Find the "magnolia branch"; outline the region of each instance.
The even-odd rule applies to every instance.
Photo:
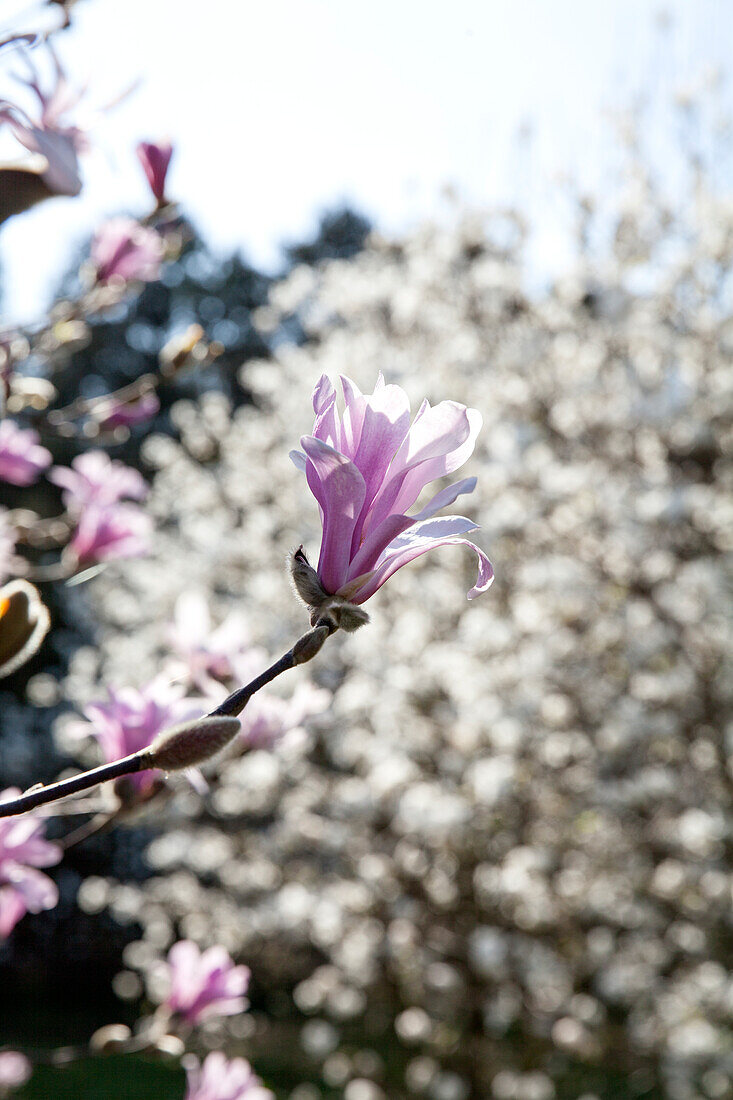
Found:
[[[236,690],[206,716],[162,732],[148,747],[121,759],[47,785],[35,785],[16,798],[0,803],[0,817],[16,816],[41,806],[94,787],[101,783],[148,769],[168,771],[181,770],[196,766],[218,753],[235,737],[241,727],[238,716],[254,694],[284,672],[315,657],[328,636],[340,627],[336,616],[328,612],[317,620],[311,630],[302,636],[281,658],[248,684]]]

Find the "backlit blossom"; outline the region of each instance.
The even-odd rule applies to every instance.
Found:
[[[105,762],[112,762],[147,747],[161,731],[202,714],[203,707],[194,700],[184,699],[181,687],[170,685],[159,678],[139,690],[133,688],[107,689],[108,699],[88,703],[82,710],[86,720],[72,723],[68,731],[75,736],[93,736],[99,743]],[[124,778],[138,791],[147,791],[154,785],[159,774],[153,769],[135,773]]]
[[[331,693],[324,689],[319,689],[305,681],[296,690],[291,699],[285,700],[280,697],[257,693],[251,698],[241,715],[241,737],[250,749],[270,749],[288,732],[302,732],[303,725],[309,717],[323,712],[330,703]]]
[[[20,107],[7,101],[0,101],[0,123],[6,123],[16,138],[27,150],[42,157],[45,163],[39,174],[51,193],[59,195],[77,196],[82,186],[77,154],[86,150],[88,144],[84,132],[66,117],[76,107],[83,93],[72,88],[58,59],[49,48],[54,70],[54,83],[47,91],[42,88],[38,74],[27,58],[30,75],[23,82],[34,94],[38,101],[39,112],[33,118]]]
[[[158,278],[163,252],[162,240],[156,230],[141,225],[133,219],[126,217],[116,217],[106,222],[97,231],[91,244],[91,259],[96,269],[98,282],[141,280],[150,281]]]
[[[184,1100],[274,1100],[274,1094],[263,1086],[261,1079],[255,1075],[249,1063],[240,1057],[228,1061],[221,1052],[209,1053],[202,1066],[195,1058],[187,1067],[187,1089]]]
[[[11,418],[4,418],[0,423],[0,480],[24,487],[33,484],[52,461],[50,452],[39,444],[39,437],[37,432],[31,429],[22,429]]]
[[[396,570],[434,547],[464,544],[476,552],[479,563],[477,582],[467,595],[471,600],[488,588],[493,579],[492,566],[483,551],[461,536],[477,527],[476,523],[462,516],[435,517],[437,512],[475,488],[476,478],[465,479],[437,493],[418,514],[406,515],[426,485],[458,469],[471,455],[483,419],[478,411],[448,400],[433,407],[425,400],[412,422],[408,395],[397,385],[386,385],[380,373],[373,395],[362,395],[351,379],[341,378],[346,410],[339,417],[335,389],[324,374],[312,393],[316,419],[312,435],[301,438],[302,452],[290,452],[295,464],[306,473],[308,484],[320,507],[323,529],[317,575],[325,591],[359,605],[372,596]]]
[[[80,566],[111,560],[141,556],[147,552],[152,525],[151,518],[135,506],[125,504],[103,505],[92,504],[85,508],[79,516],[78,524],[67,549]]]
[[[246,994],[250,978],[250,969],[243,965],[235,966],[227,951],[222,946],[213,946],[202,952],[192,940],[182,940],[173,945],[168,954],[166,968],[170,990],[163,1004],[172,1012],[179,1015],[186,1024],[192,1026],[212,1017],[238,1014],[247,1007]]]
[[[174,615],[174,626],[170,633],[172,645],[183,660],[176,667],[176,672],[184,675],[200,690],[206,694],[215,694],[221,681],[234,679],[241,683],[249,682],[262,668],[266,656],[261,650],[251,646],[243,617],[237,612],[233,612],[217,627],[213,629],[207,601],[203,593],[191,590],[182,594],[176,603]]]
[[[99,450],[85,452],[73,460],[70,467],[54,467],[48,475],[49,479],[64,490],[62,498],[67,510],[78,511],[90,505],[104,506],[114,504],[125,498],[140,500],[144,499],[148,491],[147,483],[139,472],[118,461],[111,460],[105,452]]]
[[[36,913],[54,907],[58,900],[58,891],[54,882],[36,868],[58,864],[62,854],[60,847],[44,839],[44,820],[31,812],[19,817],[0,818],[0,939],[6,938],[26,912]],[[10,788],[0,793],[0,802],[8,800],[22,793],[18,789]]]
[[[92,414],[101,431],[110,431],[119,427],[131,427],[137,424],[146,422],[154,417],[160,409],[160,401],[154,392],[148,391],[130,400],[123,400],[112,397],[106,401],[96,403]]]
[[[173,148],[171,144],[166,142],[140,142],[137,146],[136,151],[153,194],[160,206],[165,202],[165,184],[170,161],[173,153]]]

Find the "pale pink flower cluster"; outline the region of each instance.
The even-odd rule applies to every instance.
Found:
[[[256,1076],[250,1065],[245,1059],[239,1058],[227,1060],[221,1052],[213,1052],[208,1055],[202,1065],[196,1060],[192,1060],[187,1067],[187,1089],[184,1100],[275,1100],[274,1094],[264,1086],[260,1078]]]
[[[41,474],[50,464],[52,460],[50,452],[39,444],[39,437],[37,432],[31,429],[21,429],[14,420],[6,417],[0,421],[0,480],[22,487],[26,487],[36,482]]]
[[[147,494],[147,485],[139,473],[119,462],[113,461],[102,451],[90,451],[76,458],[70,467],[54,467],[49,475],[50,480],[63,488],[63,501],[69,511],[76,519],[76,527],[66,551],[81,567],[109,560],[140,556],[147,552],[152,526],[151,518],[136,506],[119,502],[124,498],[143,499]]]
[[[140,690],[132,688],[107,689],[108,699],[89,703],[83,709],[86,721],[79,720],[70,725],[69,731],[72,735],[94,737],[99,744],[105,761],[112,762],[145,748],[165,729],[202,714],[203,708],[197,701],[183,698],[183,689],[179,686],[173,686],[159,678]],[[159,775],[155,770],[145,770],[125,777],[140,794],[150,791]]]
[[[170,641],[180,660],[171,664],[170,669],[172,674],[182,678],[208,696],[220,695],[221,682],[236,681],[240,684],[248,682],[264,667],[266,655],[263,650],[253,647],[242,614],[231,612],[218,627],[213,627],[207,601],[202,591],[190,590],[181,595],[176,602],[174,613],[174,624],[170,632]]]
[[[169,992],[163,1004],[170,1012],[180,1017],[185,1024],[192,1027],[212,1017],[239,1014],[247,1008],[246,993],[249,985],[250,971],[245,965],[235,965],[225,949],[218,945],[201,952],[193,941],[183,939],[172,946],[167,957],[167,963],[163,964],[164,975],[169,985]]]
[[[322,713],[330,705],[331,693],[324,689],[319,689],[306,681],[298,686],[291,698],[286,700],[279,697],[257,693],[251,698],[241,715],[241,738],[250,749],[271,749],[287,734],[302,734],[304,724],[309,717]]]
[[[157,231],[141,224],[129,217],[120,216],[105,222],[95,233],[91,247],[91,259],[95,269],[97,281],[101,283],[138,281],[152,281],[158,278],[164,250],[163,240]]]
[[[29,151],[43,158],[40,174],[49,191],[56,195],[77,196],[82,188],[78,158],[78,154],[86,150],[88,145],[85,133],[66,116],[77,107],[83,93],[72,88],[58,59],[49,46],[49,52],[53,67],[53,84],[47,91],[41,85],[39,75],[27,57],[29,76],[23,82],[28,89],[33,92],[38,102],[38,113],[32,117],[18,105],[0,100],[0,124],[5,123],[19,142]]]
[[[54,907],[58,900],[58,891],[55,882],[36,868],[54,865],[61,859],[61,848],[45,839],[43,820],[36,814],[28,813],[20,817],[0,818],[0,940],[6,938],[20,919],[28,912],[36,913]],[[0,802],[8,800],[22,793],[17,789],[10,788],[0,793]]]

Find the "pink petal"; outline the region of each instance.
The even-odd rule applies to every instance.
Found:
[[[460,481],[438,492],[422,510],[413,517],[415,522],[419,522],[428,519],[444,508],[450,506],[460,495],[472,493],[477,483],[477,477],[471,477]]]
[[[455,402],[445,401],[432,408],[426,405],[421,408],[390,467],[383,487],[375,498],[372,514],[367,522],[371,525],[382,522],[389,514],[405,512],[414,502],[425,485],[456,468],[465,458],[452,463],[451,458],[458,451],[459,458],[465,449],[464,445],[480,427],[476,420],[481,415],[470,409],[472,417],[466,407]]]
[[[312,437],[302,437],[301,444],[309,460],[307,470],[308,483],[323,512],[323,532],[318,569],[319,578],[327,591],[334,592],[345,582],[348,572],[351,542],[357,518],[363,504],[366,490],[364,479],[354,464],[327,444]]]
[[[404,534],[396,538],[387,550],[383,561],[375,570],[362,589],[349,597],[352,602],[359,604],[367,600],[400,568],[430,550],[445,545],[467,545],[477,554],[479,561],[477,582],[468,594],[468,599],[473,599],[489,587],[493,579],[493,569],[487,557],[481,549],[466,539],[455,537],[457,533],[475,529],[476,525],[465,517],[451,516],[429,520],[417,525]]]

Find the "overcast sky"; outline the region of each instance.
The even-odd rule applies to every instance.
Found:
[[[587,189],[607,185],[620,166],[607,109],[622,109],[640,92],[658,103],[707,79],[715,66],[726,67],[733,37],[733,5],[724,0],[615,0],[608,4],[578,0],[298,0],[181,2],[177,0],[84,0],[74,8],[74,27],[54,40],[72,78],[89,83],[88,104],[101,106],[140,77],[138,89],[98,122],[94,152],[83,161],[85,188],[79,199],[57,199],[7,223],[0,239],[5,321],[30,319],[42,312],[73,248],[106,216],[124,209],[141,214],[146,207],[145,185],[132,150],[137,139],[169,136],[177,146],[169,187],[217,250],[240,248],[257,264],[277,265],[279,244],[312,230],[320,210],[348,200],[389,230],[445,213],[444,186],[450,183],[471,203],[518,201],[529,205],[538,231],[534,255],[540,267],[562,266],[567,254],[560,177],[576,177]],[[0,12],[34,11],[32,4],[0,0]],[[0,73],[0,96],[17,97],[17,86]],[[15,157],[18,148],[5,134],[0,153]],[[531,122],[532,143],[517,141],[518,132]],[[666,31],[658,28],[662,11],[672,16]],[[730,85],[726,82],[719,98],[731,104]],[[3,69],[21,68],[9,53]]]

